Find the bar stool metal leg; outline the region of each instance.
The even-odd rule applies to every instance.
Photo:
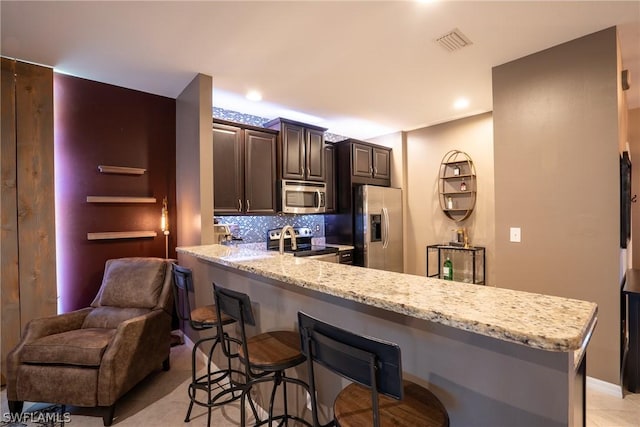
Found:
[[[211,426],[212,408],[240,399],[243,389],[239,388],[232,376],[237,375],[246,382],[246,377],[244,372],[232,369],[231,360],[239,356],[229,351],[232,340],[222,327],[236,322],[229,316],[218,315],[218,310],[212,305],[191,309],[190,295],[194,293],[192,273],[190,269],[173,264],[174,289],[174,299],[178,316],[182,321],[188,322],[193,331],[203,331],[212,330],[216,335],[199,339],[194,345],[191,356],[192,366],[192,378],[187,391],[190,401],[184,422],[190,421],[194,404],[207,408],[207,427]],[[212,343],[207,353],[205,373],[198,377],[197,362],[197,352],[206,343]],[[218,344],[222,344],[223,353],[226,359],[226,367],[212,371],[213,355]]]
[[[219,315],[226,314],[238,322],[241,344],[238,351],[240,361],[244,366],[247,380],[241,401],[241,426],[246,425],[245,402],[247,397],[254,413],[256,427],[267,424],[271,427],[275,421],[280,425],[288,425],[289,420],[312,427],[311,423],[303,418],[289,413],[286,385],[290,383],[301,387],[305,392],[309,392],[309,386],[300,379],[287,377],[285,371],[300,365],[304,363],[306,359],[300,350],[300,342],[299,333],[292,331],[272,331],[259,334],[248,338],[246,334],[245,324],[255,325],[255,321],[251,307],[251,302],[248,295],[238,292],[218,287],[213,283],[216,305]],[[255,409],[252,405],[251,392],[253,387],[266,382],[273,383],[270,395],[267,420],[260,420],[257,416]],[[274,409],[278,386],[283,386],[284,408],[284,414],[274,415]]]

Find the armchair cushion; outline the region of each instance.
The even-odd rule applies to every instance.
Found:
[[[151,310],[142,308],[124,308],[104,306],[93,309],[87,316],[82,324],[82,328],[117,328],[119,324],[126,320],[148,313]]]
[[[42,337],[30,343],[25,344],[22,351],[22,362],[33,364],[57,364],[95,367],[100,366],[103,354],[116,333],[116,329],[84,328]]]
[[[151,309],[156,307],[165,279],[167,264],[164,260],[157,258],[122,258],[107,261],[105,268],[102,285],[93,306],[102,306],[144,308]]]

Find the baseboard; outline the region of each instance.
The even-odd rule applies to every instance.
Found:
[[[182,335],[183,337],[184,345],[187,347],[191,350],[193,349],[194,345],[194,343],[187,334],[183,333]],[[207,355],[200,350],[202,349],[198,349],[198,357],[204,362],[202,363],[206,363],[207,359]]]
[[[623,394],[621,386],[616,384],[611,383],[591,377],[587,376],[586,381],[586,385],[587,387],[602,393],[605,393],[612,396],[623,398]]]

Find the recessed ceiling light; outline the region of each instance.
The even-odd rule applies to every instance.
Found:
[[[262,96],[260,92],[256,90],[251,90],[247,92],[246,97],[248,100],[255,101],[260,101],[262,100]]]
[[[469,107],[470,103],[470,101],[466,98],[458,98],[454,103],[453,105],[455,109],[459,110],[464,109]]]

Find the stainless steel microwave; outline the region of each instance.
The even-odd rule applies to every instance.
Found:
[[[281,188],[282,212],[286,213],[305,214],[324,213],[326,210],[326,184],[322,183],[302,181],[295,181],[283,180]]]

